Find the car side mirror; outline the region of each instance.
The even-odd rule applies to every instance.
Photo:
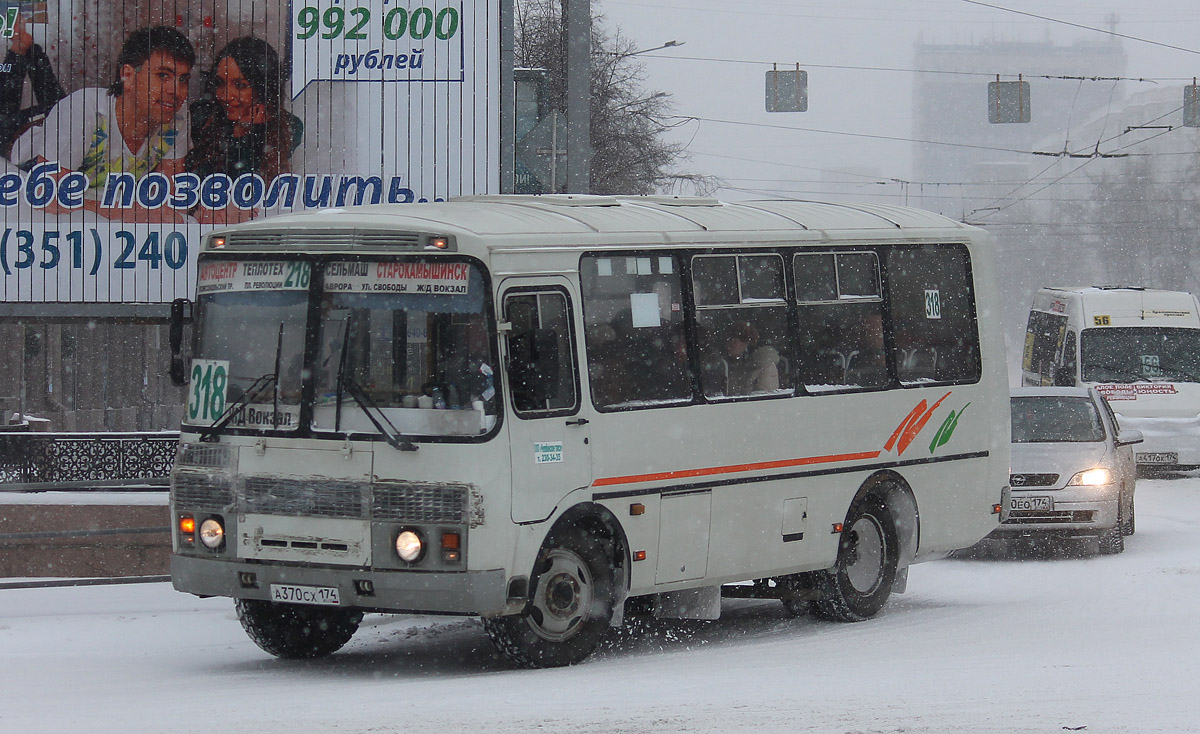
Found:
[[[1116,446],[1121,446],[1142,443],[1144,440],[1143,434],[1138,430],[1134,429],[1127,429],[1118,432],[1117,438],[1115,442]]]

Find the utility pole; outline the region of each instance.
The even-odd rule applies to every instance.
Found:
[[[515,11],[514,0],[499,0],[500,22],[500,67],[499,71],[500,91],[500,172],[499,193],[510,194],[515,191],[515,176],[516,94],[514,73],[515,47]]]
[[[590,192],[590,167],[592,151],[590,143],[590,99],[591,23],[590,0],[562,0],[566,38],[567,163],[566,192],[585,194]]]

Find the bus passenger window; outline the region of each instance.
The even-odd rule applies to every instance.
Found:
[[[702,357],[701,383],[705,398],[715,398],[770,394],[792,394],[787,358],[787,311],[782,257],[775,254],[734,255],[703,255],[692,258],[692,277],[696,306],[696,334]]]
[[[592,400],[598,409],[621,410],[687,403],[692,399],[688,349],[684,329],[680,270],[674,255],[637,253],[585,255],[580,264],[589,381]]]
[[[882,300],[877,256],[872,252],[846,252],[842,253],[807,253],[795,255],[794,262],[798,304],[798,372],[800,380],[810,392],[824,392],[847,389],[884,387],[892,383],[888,368]]]
[[[508,372],[514,408],[518,414],[539,413],[568,413],[577,409],[575,365],[572,349],[570,312],[565,295],[559,292],[511,295],[505,299],[505,317],[513,325],[508,337]]]
[[[887,252],[888,300],[894,332],[897,367],[902,384],[972,381],[978,380],[981,373],[978,336],[968,253],[963,246],[926,246],[894,248]],[[1051,350],[1051,359],[1062,335],[1055,333]],[[1045,345],[1039,340],[1039,349]]]

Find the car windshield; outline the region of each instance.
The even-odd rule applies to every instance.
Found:
[[[1103,425],[1095,403],[1088,397],[1054,396],[1030,396],[1026,397],[1014,397],[1011,401],[1011,425],[1012,443],[1046,443],[1102,441],[1104,437]]]
[[[1087,382],[1105,382],[1126,383],[1152,381],[1200,382],[1200,329],[1189,328],[1141,327],[1093,328],[1084,330],[1081,335],[1082,379]]]
[[[320,344],[317,365],[313,430],[346,433],[379,433],[376,421],[402,435],[470,436],[488,432],[497,420],[496,357],[494,342],[486,315],[487,297],[481,269],[463,261],[409,261],[338,261],[327,264],[321,301]]]
[[[244,401],[232,416],[230,427],[295,430],[299,423],[303,358],[310,272],[310,264],[302,261],[211,260],[201,263],[197,279],[196,342],[190,374],[184,423],[208,426],[220,419],[228,406]]]

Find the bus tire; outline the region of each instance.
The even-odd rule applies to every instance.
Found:
[[[833,568],[816,573],[815,582],[820,597],[812,603],[813,614],[824,619],[843,622],[864,621],[879,612],[889,598],[899,564],[899,538],[893,518],[884,501],[876,495],[868,495],[855,502],[849,510],[840,539],[837,560]]]
[[[595,651],[607,633],[613,614],[615,576],[612,563],[602,544],[595,536],[576,526],[553,532],[540,552],[531,584],[533,591],[524,611],[520,614],[483,620],[484,629],[492,642],[502,655],[513,664],[528,668],[557,667],[579,663]]]
[[[356,632],[363,614],[355,610],[322,607],[298,604],[281,604],[263,600],[239,599],[235,603],[238,618],[250,639],[266,652],[283,659],[307,659],[327,656],[344,646]]]

